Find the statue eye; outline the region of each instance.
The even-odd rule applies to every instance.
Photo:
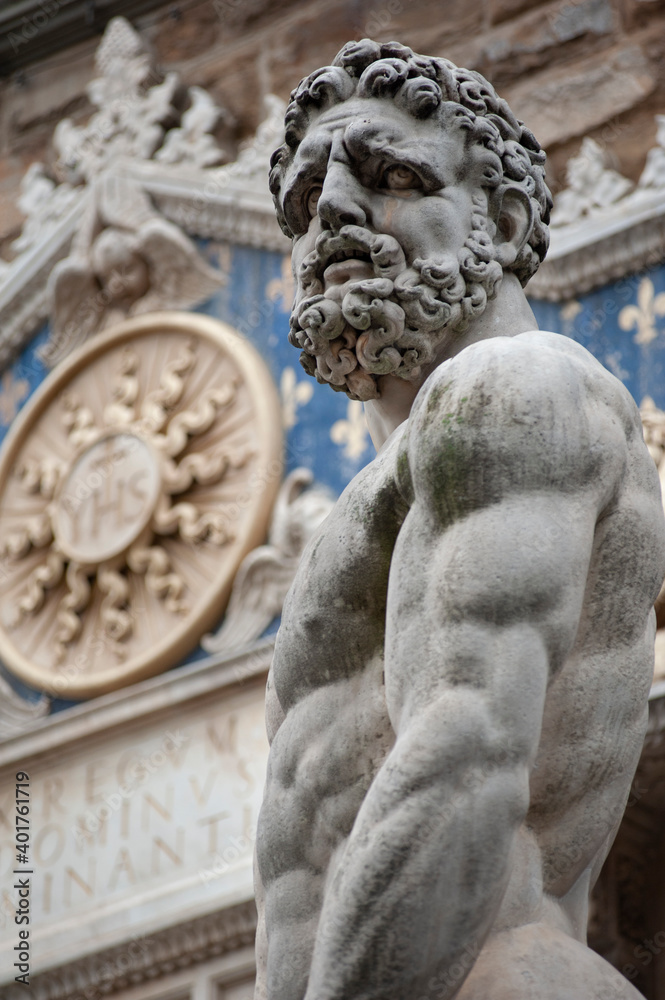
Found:
[[[382,180],[382,185],[390,189],[397,190],[403,190],[422,187],[422,183],[418,175],[410,168],[402,164],[398,164],[390,167],[384,172]]]
[[[317,212],[318,201],[322,191],[322,185],[316,185],[309,189],[305,199],[306,212],[311,219]]]

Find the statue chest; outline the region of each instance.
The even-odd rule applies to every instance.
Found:
[[[276,691],[285,712],[314,689],[360,674],[383,653],[387,591],[391,559],[397,535],[408,509],[397,488],[395,476],[396,447],[390,446],[357,476],[347,488],[305,551],[295,580],[285,604],[273,662],[273,673]]]

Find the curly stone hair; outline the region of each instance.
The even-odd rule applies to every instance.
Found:
[[[285,118],[285,143],[274,152],[271,160],[270,183],[279,223],[286,235],[293,236],[283,212],[280,195],[283,179],[312,120],[317,114],[352,97],[389,97],[415,117],[440,119],[443,128],[446,120],[445,105],[452,103],[462,108],[472,140],[484,146],[497,168],[486,170],[485,185],[498,201],[506,189],[518,189],[528,198],[532,209],[532,224],[525,246],[510,268],[524,286],[543,260],[549,245],[548,221],[553,201],[545,180],[545,153],[529,129],[515,117],[505,100],[501,99],[488,81],[477,72],[457,67],[447,59],[422,56],[396,42],[381,44],[368,39],[344,45],[330,66],[318,69],[301,81],[292,94]]]

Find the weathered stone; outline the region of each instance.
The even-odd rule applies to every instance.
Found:
[[[630,982],[586,947],[587,897],[620,822],[639,755],[653,670],[654,604],[665,572],[665,524],[656,468],[643,440],[637,407],[624,386],[573,339],[539,331],[522,289],[546,252],[547,234],[541,215],[549,201],[540,147],[499,102],[491,84],[402,48],[366,41],[343,48],[334,67],[302,81],[287,112],[286,140],[273,159],[271,186],[280,225],[294,239],[292,259],[296,292],[289,337],[309,375],[363,403],[377,457],[351,482],[306,549],[284,608],[266,693],[270,764],[257,834],[257,1000],[336,1000],[356,996],[389,1000],[432,995],[447,1000],[553,1000],[560,997],[639,999]]]
[[[217,5],[227,0],[206,0],[188,9],[185,18],[174,7],[168,15],[161,12],[154,26],[146,33],[151,42],[156,58],[162,63],[173,63],[200,57],[213,46],[219,44],[223,26],[217,11]]]
[[[369,14],[363,9],[360,13],[353,0],[338,0],[325,6],[325,12],[317,3],[308,9],[299,11],[297,19],[287,19],[271,33],[270,42],[266,47],[262,63],[264,85],[270,91],[287,98],[293,85],[292,66],[303,67],[305,75],[321,64],[329,63],[348,35],[348,24],[351,19],[358,34],[364,33],[365,19]],[[325,36],[320,33],[321,16],[325,16],[326,26]]]
[[[490,24],[497,24],[519,15],[527,11],[536,5],[537,1],[531,0],[489,0],[488,9]]]
[[[615,26],[615,14],[608,0],[582,0],[574,4],[565,0],[561,3],[550,4],[518,19],[509,25],[489,32],[477,60],[482,73],[494,70],[507,70],[513,75],[538,64],[546,50],[556,47],[560,50],[568,42],[590,36],[603,36],[609,34]],[[562,53],[558,51],[552,54],[554,60],[560,58]]]
[[[432,50],[442,50],[457,40],[468,38],[487,26],[484,0],[451,0],[443,5],[435,0],[379,0],[368,8],[363,28],[368,27],[374,30],[362,33],[385,42],[398,37],[413,48],[428,47]]]
[[[581,0],[573,6],[569,0],[562,0],[538,8],[498,27],[493,27],[481,33],[469,33],[461,42],[448,41],[436,51],[455,62],[477,70],[495,83],[511,81],[541,67],[545,61],[551,65],[570,62],[571,57],[582,54],[587,60],[591,49],[608,44],[608,38],[617,26],[617,18],[608,0]]]
[[[260,121],[264,88],[260,75],[260,65],[256,57],[256,41],[252,39],[242,44],[236,44],[229,50],[216,51],[200,64],[188,67],[187,78],[207,90],[219,105],[227,110],[237,123],[238,137],[241,139],[253,134]]]
[[[651,23],[656,19],[662,16],[663,11],[665,8],[665,0],[621,0],[620,7],[625,30],[632,31],[644,27]]]
[[[538,129],[542,144],[547,148],[575,136],[583,135],[617,115],[635,106],[655,89],[656,81],[651,65],[638,46],[629,46],[596,56],[591,59],[544,73],[507,90],[506,96],[517,115],[533,129]]]
[[[55,122],[79,106],[87,105],[86,88],[94,74],[94,54],[97,42],[80,44],[67,53],[66,72],[63,72],[63,57],[55,57],[28,69],[22,75],[23,82],[20,86],[12,84],[11,98],[6,95],[13,129],[22,132],[43,122]]]

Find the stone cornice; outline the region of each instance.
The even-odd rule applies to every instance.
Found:
[[[205,699],[213,691],[243,683],[255,682],[268,672],[275,638],[267,638],[236,654],[217,654],[62,711],[32,723],[29,731],[13,736],[0,743],[0,768],[28,761],[58,751],[95,731],[108,732],[115,728],[124,727],[138,721],[145,722],[155,716],[168,711],[175,705],[184,706],[198,699]]]
[[[291,244],[278,227],[269,193],[246,181],[228,168],[207,173],[183,172],[157,164],[142,164],[122,160],[113,168],[116,175],[138,181],[164,217],[192,236],[215,239],[264,249],[288,252]],[[60,220],[0,274],[0,370],[6,367],[32,338],[40,325],[49,318],[50,306],[47,284],[50,274],[57,263],[67,257],[80,220],[90,197],[88,190],[82,190]]]
[[[256,910],[254,902],[250,901],[188,921],[144,937],[136,937],[126,942],[30,978],[29,991],[31,1000],[95,1000],[197,963],[254,945],[256,927]],[[23,1000],[25,986],[4,986],[3,997],[7,1000]]]
[[[136,180],[141,182],[143,188],[163,215],[191,235],[225,241],[264,249],[288,252],[291,244],[277,225],[272,199],[267,188],[267,182],[257,184],[249,182],[240,166],[235,169],[235,165],[201,173],[174,175],[174,171],[149,164],[127,164],[126,168]]]
[[[551,232],[551,245],[546,260],[527,286],[526,293],[534,298],[552,301],[565,301],[638,271],[654,267],[665,258],[665,189],[639,191],[624,201]]]
[[[528,293],[535,298],[557,301],[569,299],[621,278],[630,273],[653,267],[665,258],[665,116],[656,115],[657,132],[656,144],[649,152],[642,175],[636,185],[612,169],[603,148],[593,140],[585,138],[578,154],[569,161],[567,171],[568,186],[556,197],[551,219],[551,245],[545,263],[528,285]]]

